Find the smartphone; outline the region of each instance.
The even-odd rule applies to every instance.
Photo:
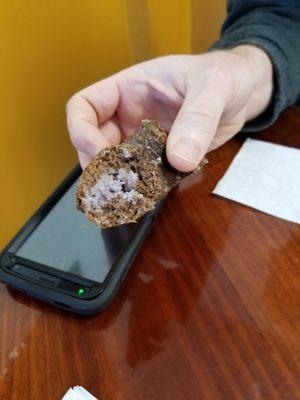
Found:
[[[31,296],[78,314],[89,315],[95,314],[105,308],[114,297],[132,262],[145,238],[150,231],[161,204],[152,211],[146,214],[139,222],[106,229],[99,228],[88,221],[83,214],[76,209],[75,198],[77,182],[82,170],[77,166],[30,219],[0,254],[0,279],[8,285]]]

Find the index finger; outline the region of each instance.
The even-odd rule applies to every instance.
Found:
[[[67,104],[67,122],[68,128],[72,142],[76,149],[90,156],[95,156],[101,150],[106,147],[119,143],[121,137],[121,133],[119,128],[112,118],[119,104],[119,90],[114,76],[96,83],[84,89],[73,96]]]

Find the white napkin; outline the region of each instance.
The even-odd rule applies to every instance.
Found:
[[[298,149],[251,139],[247,139],[236,156],[225,174],[213,191],[213,193],[249,206],[274,216],[293,222],[300,223],[300,150]]]
[[[66,394],[64,396],[62,400],[97,400],[95,397],[88,392],[82,387],[78,386],[73,387],[75,388],[70,388]]]

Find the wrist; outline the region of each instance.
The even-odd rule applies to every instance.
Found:
[[[273,69],[271,60],[266,52],[257,46],[251,45],[240,45],[230,50],[231,52],[240,56],[243,61],[247,64],[251,71],[252,87],[252,92],[247,106],[246,117],[247,121],[255,118],[265,111],[271,101],[273,90]]]

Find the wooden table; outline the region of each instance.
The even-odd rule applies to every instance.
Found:
[[[200,175],[187,178],[169,197],[151,234],[148,238],[114,301],[106,311],[97,316],[89,318],[74,316],[0,286],[0,303],[1,307],[0,330],[1,359],[0,364],[0,400],[59,400],[70,386],[81,385],[103,400],[207,400],[232,399],[293,400],[300,398],[300,226],[278,219],[225,199],[212,196],[211,191],[224,173],[244,140],[242,135],[210,155],[210,163]],[[300,148],[300,110],[287,111],[274,126],[257,137]]]

